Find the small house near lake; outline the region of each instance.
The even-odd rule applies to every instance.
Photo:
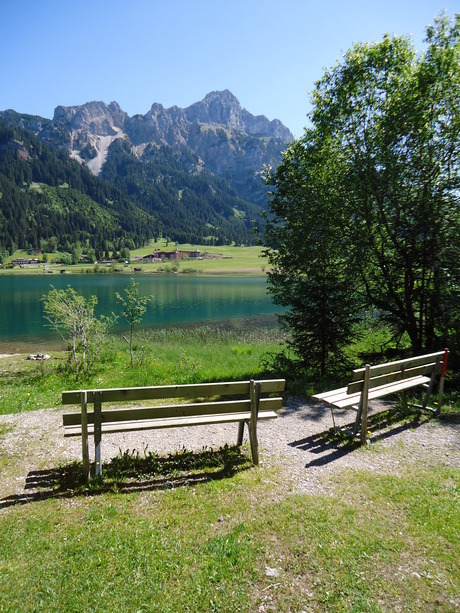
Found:
[[[143,256],[139,261],[148,262],[162,262],[166,260],[172,260],[195,259],[200,259],[201,254],[199,249],[188,251],[190,250],[182,250],[176,249],[173,251],[160,251],[155,249],[154,253]]]
[[[35,264],[39,264],[40,260],[37,258],[30,259],[28,258],[12,258],[11,261],[12,264],[16,264],[21,266],[24,265]]]

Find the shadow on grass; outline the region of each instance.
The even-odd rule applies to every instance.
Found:
[[[302,439],[291,442],[289,446],[315,454],[317,458],[307,463],[305,468],[323,466],[335,461],[357,449],[361,445],[359,437],[353,435],[354,422],[345,425],[340,428],[331,428],[323,432],[317,433]],[[370,434],[369,441],[374,442],[386,439],[407,430],[416,428],[424,424],[431,417],[392,408],[371,415],[368,419],[368,430]]]
[[[230,478],[237,473],[250,468],[252,464],[240,447],[226,445],[216,450],[204,448],[199,452],[192,452],[184,449],[168,456],[159,456],[152,452],[141,454],[135,450],[121,453],[103,466],[103,475],[86,483],[81,462],[76,462],[48,470],[32,471],[27,475],[24,493],[10,496],[0,500],[0,509],[50,499],[60,499],[81,496],[92,496],[110,492],[115,493],[127,493],[171,489]]]

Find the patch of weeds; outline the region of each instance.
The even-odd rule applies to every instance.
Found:
[[[78,461],[75,461],[69,464],[50,471],[50,483],[52,482],[58,491],[71,491],[85,487],[86,481],[82,463]]]
[[[193,452],[183,449],[165,456],[160,456],[145,449],[142,454],[134,449],[122,452],[103,466],[103,475],[86,482],[82,462],[76,461],[52,470],[38,471],[29,475],[29,483],[41,491],[44,498],[61,497],[109,492],[131,491],[142,490],[147,486],[151,489],[164,489],[231,477],[238,472],[250,467],[251,463],[240,447],[226,445],[216,450],[205,448],[198,452]],[[94,466],[91,471],[94,475]]]
[[[322,437],[325,443],[333,444],[339,447],[345,448],[351,450],[358,447],[360,444],[359,440],[356,438],[350,430],[345,430],[341,428],[335,427],[336,428],[331,428],[323,433],[322,432]]]
[[[234,346],[232,349],[232,353],[236,355],[252,355],[253,353],[253,347],[249,346]]]
[[[110,463],[104,466],[104,474],[107,479],[121,480],[125,479],[161,476],[166,477],[178,477],[187,474],[193,474],[198,471],[208,474],[219,472],[225,476],[230,476],[240,468],[248,463],[248,459],[242,454],[240,447],[225,445],[217,450],[213,450],[205,447],[199,452],[192,452],[184,448],[166,456],[160,456],[145,449],[142,455],[135,450],[124,452],[112,459]]]
[[[197,383],[201,381],[200,373],[202,366],[200,361],[184,352],[182,352],[179,357],[178,362],[176,366],[176,376],[180,383]]]
[[[0,436],[4,435],[12,431],[12,426],[8,424],[1,424],[0,427]]]

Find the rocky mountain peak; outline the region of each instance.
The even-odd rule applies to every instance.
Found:
[[[185,111],[188,120],[192,122],[198,122],[204,124],[217,124],[224,125],[235,130],[245,131],[245,126],[242,117],[242,108],[237,98],[228,90],[216,91],[208,93],[203,100],[188,107]]]
[[[121,130],[128,116],[120,107],[117,102],[112,102],[108,105],[100,101],[92,101],[79,106],[60,106],[56,107],[53,118],[53,122],[58,122],[66,124],[70,130],[77,131],[83,130],[88,131],[97,136],[107,136],[116,135],[117,129]]]
[[[58,106],[55,110],[53,119],[42,125],[32,120],[26,122],[36,126],[35,132],[40,139],[50,144],[67,150],[71,157],[85,164],[96,175],[102,174],[114,140],[123,139],[127,148],[137,160],[148,162],[152,159],[152,153],[162,150],[160,158],[180,159],[184,172],[200,174],[204,170],[220,178],[233,177],[232,186],[240,197],[250,202],[262,203],[265,198],[262,180],[260,176],[262,165],[276,166],[281,158],[281,152],[293,137],[290,131],[278,120],[270,120],[263,115],[255,116],[241,106],[237,98],[228,90],[210,92],[201,100],[184,109],[177,106],[167,108],[156,102],[145,115],[138,114],[131,117],[121,109],[117,102],[106,103],[96,100],[79,106]]]

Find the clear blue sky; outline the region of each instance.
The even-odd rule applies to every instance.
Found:
[[[130,115],[145,114],[154,102],[185,107],[203,98],[209,91],[229,89],[249,112],[281,120],[297,137],[302,134],[310,107],[309,93],[326,68],[332,66],[353,43],[380,40],[384,34],[411,35],[415,47],[422,50],[426,27],[444,8],[451,19],[460,8],[457,0],[121,0],[0,0],[0,110],[10,109],[51,118],[57,105],[78,105],[92,100],[115,101]]]

